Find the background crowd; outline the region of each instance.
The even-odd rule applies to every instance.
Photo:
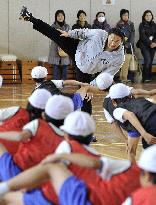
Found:
[[[135,49],[136,47],[140,49],[143,59],[142,63],[143,67],[142,72],[143,82],[150,82],[152,79],[152,65],[155,53],[156,43],[156,25],[154,21],[154,17],[152,11],[148,10],[144,11],[142,17],[142,21],[139,26],[139,40],[135,46],[135,33],[134,22],[129,21],[130,15],[129,10],[125,9],[120,9],[120,17],[118,22],[116,23],[116,27],[121,29],[124,34],[125,38],[124,42],[125,52],[125,61],[120,71],[120,80],[123,82],[134,81],[134,74],[129,69],[131,61],[132,56],[133,52],[135,55]],[[82,29],[86,28],[91,29],[99,29],[106,30],[108,33],[111,27],[107,22],[106,13],[103,11],[98,11],[92,25],[89,24],[87,20],[87,15],[85,11],[79,10],[77,14],[77,20],[75,24],[71,28],[65,20],[65,14],[63,10],[57,10],[55,14],[55,21],[52,25],[52,27],[58,28],[64,31],[67,31],[71,29]],[[69,56],[64,53],[60,54],[58,46],[52,41],[49,54],[49,63],[53,65],[54,79],[67,79],[67,70],[69,63],[70,65],[70,60]],[[59,73],[61,74],[59,77]]]

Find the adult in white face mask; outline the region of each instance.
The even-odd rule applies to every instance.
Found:
[[[105,21],[105,16],[99,16],[98,19],[99,22],[102,23]]]
[[[109,31],[111,27],[110,26],[107,22],[105,16],[105,12],[98,12],[96,15],[96,20],[95,18],[94,22],[92,26],[92,29],[100,29],[104,30]]]

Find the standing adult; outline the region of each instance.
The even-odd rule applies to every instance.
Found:
[[[135,32],[134,23],[129,20],[129,10],[125,9],[121,9],[120,12],[120,19],[116,26],[118,28],[124,33],[125,37],[125,45],[124,43],[125,49],[125,61],[120,71],[120,80],[126,82],[127,80],[128,75],[128,71],[131,59],[132,53],[132,49],[134,49],[134,44]]]
[[[92,26],[92,29],[100,29],[104,30],[108,32],[111,28],[109,24],[108,24],[105,16],[105,12],[98,12],[96,15],[96,17]]]
[[[20,14],[20,18],[22,18],[26,21],[30,21],[33,25],[33,28],[54,41],[57,42],[60,47],[75,61],[78,68],[83,74],[81,77],[85,79],[86,74],[94,74],[100,72],[105,72],[109,73],[113,75],[117,73],[121,66],[124,60],[123,34],[120,29],[114,28],[109,31],[109,33],[103,30],[99,29],[93,30],[95,29],[79,29],[71,30],[67,32],[59,30],[57,30],[41,20],[36,18],[32,16],[33,15],[26,10],[28,9],[24,7]]]
[[[34,18],[30,12],[28,12],[25,6],[20,13],[20,18],[24,19],[25,21],[29,21],[33,23],[33,28],[57,43],[72,59],[75,64],[76,62],[76,77],[78,81],[85,82],[89,83],[93,74],[100,72],[106,72],[115,75],[120,68],[124,60],[124,49],[122,44],[123,40],[123,34],[119,29],[115,28],[109,31],[109,33],[103,30],[99,29],[77,29],[71,30],[67,32],[59,30],[57,30],[46,23],[39,19]],[[87,102],[84,102],[84,106],[82,110],[87,112],[91,114],[92,110],[91,109],[91,105],[88,105]]]
[[[142,17],[142,21],[139,26],[139,39],[137,43],[137,47],[140,48],[144,60],[143,69],[143,80],[144,82],[148,82],[151,81],[152,77],[152,65],[155,53],[156,45],[156,25],[153,20],[154,19],[153,14],[151,10],[145,10]]]
[[[81,10],[79,10],[77,14],[77,19],[78,19],[76,23],[76,25],[75,23],[72,27],[72,29],[78,29],[89,28],[90,30],[91,26],[86,20],[87,15],[85,11]]]
[[[62,68],[61,77],[61,79],[66,80],[67,78],[67,69],[70,62],[69,56],[64,53],[64,55],[61,55],[60,53],[60,49],[58,45],[53,41],[51,41],[51,44],[49,52],[48,63],[53,65],[53,78],[54,80],[58,80],[59,78],[59,72],[60,74],[59,64]],[[60,29],[64,31],[66,31],[70,30],[70,26],[65,22],[65,14],[63,10],[57,10],[55,14],[55,20],[53,24],[51,25],[56,29]]]

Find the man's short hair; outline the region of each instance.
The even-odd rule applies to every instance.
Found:
[[[122,33],[121,29],[117,28],[114,28],[110,29],[108,34],[111,35],[109,34],[114,34],[120,37],[121,37],[122,40],[124,40],[124,36],[125,38],[123,31]]]

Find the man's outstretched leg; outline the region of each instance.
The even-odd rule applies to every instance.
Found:
[[[61,48],[71,57],[73,61],[75,60],[75,56],[77,48],[79,41],[78,39],[75,39],[67,37],[60,36],[61,34],[61,32],[56,29],[52,27],[48,24],[39,19],[37,19],[34,17],[33,17],[32,13],[28,12],[26,7],[23,7],[20,13],[20,18],[18,19],[24,19],[25,21],[29,21],[33,23],[33,29],[37,30],[38,31],[52,40]]]

